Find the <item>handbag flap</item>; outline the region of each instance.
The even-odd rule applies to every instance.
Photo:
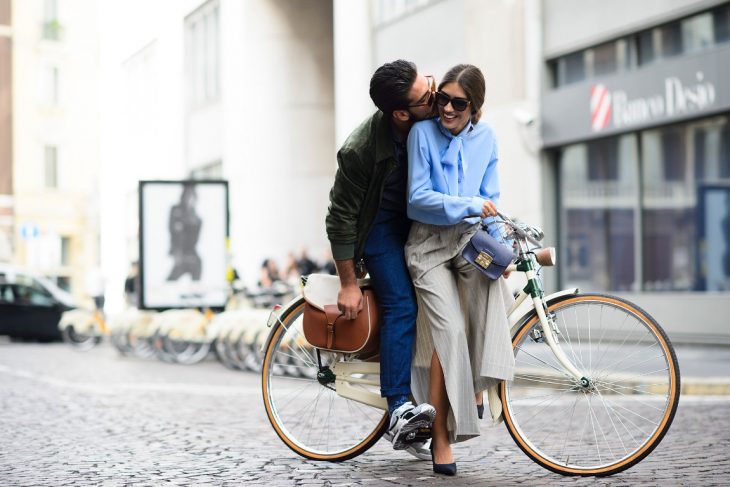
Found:
[[[492,257],[492,261],[496,266],[505,267],[509,265],[513,258],[513,252],[508,246],[490,235],[486,230],[481,229],[474,234],[469,243],[474,249],[477,254],[483,252]]]
[[[312,274],[308,276],[306,283],[303,288],[303,295],[305,300],[312,306],[323,311],[325,310],[325,305],[337,304],[337,298],[340,288],[340,280],[338,276],[325,274]]]

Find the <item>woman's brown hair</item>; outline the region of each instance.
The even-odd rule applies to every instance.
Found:
[[[473,65],[467,64],[459,64],[450,69],[444,76],[438,87],[440,91],[446,84],[456,82],[466,94],[468,99],[471,103],[471,120],[475,125],[479,120],[481,116],[481,111],[485,98],[485,79],[480,69]]]

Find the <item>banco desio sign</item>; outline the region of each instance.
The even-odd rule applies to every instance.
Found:
[[[590,95],[591,127],[593,131],[600,131],[605,129],[610,125],[619,128],[642,124],[666,117],[707,110],[716,102],[716,88],[714,84],[706,80],[703,71],[698,71],[695,75],[695,80],[691,84],[675,76],[665,78],[663,86],[659,87],[656,94],[649,96],[631,98],[627,92],[621,89],[609,90],[603,83],[591,86]]]
[[[543,143],[546,148],[636,130],[730,112],[730,44],[706,52],[660,61],[637,69],[614,74],[545,91],[542,99],[541,114]]]

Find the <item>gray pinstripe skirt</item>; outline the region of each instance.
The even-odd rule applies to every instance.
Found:
[[[405,249],[406,261],[415,287],[418,303],[417,337],[412,372],[412,391],[417,403],[428,402],[429,394],[431,356],[435,348],[443,369],[450,408],[448,419],[449,436],[452,443],[463,441],[479,435],[480,431],[474,396],[475,392],[487,390],[485,398],[495,423],[501,419],[501,407],[495,390],[500,380],[512,380],[514,371],[514,357],[512,352],[507,312],[514,300],[503,278],[493,281],[484,276],[461,256],[461,250],[478,228],[478,224],[461,223],[453,226],[432,225],[413,222]]]

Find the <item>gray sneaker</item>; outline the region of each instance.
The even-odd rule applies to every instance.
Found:
[[[417,440],[423,443],[422,439],[418,440],[420,430],[430,430],[436,414],[435,408],[426,403],[415,406],[409,401],[397,408],[391,415],[388,431],[395,450],[403,450],[411,443]]]

